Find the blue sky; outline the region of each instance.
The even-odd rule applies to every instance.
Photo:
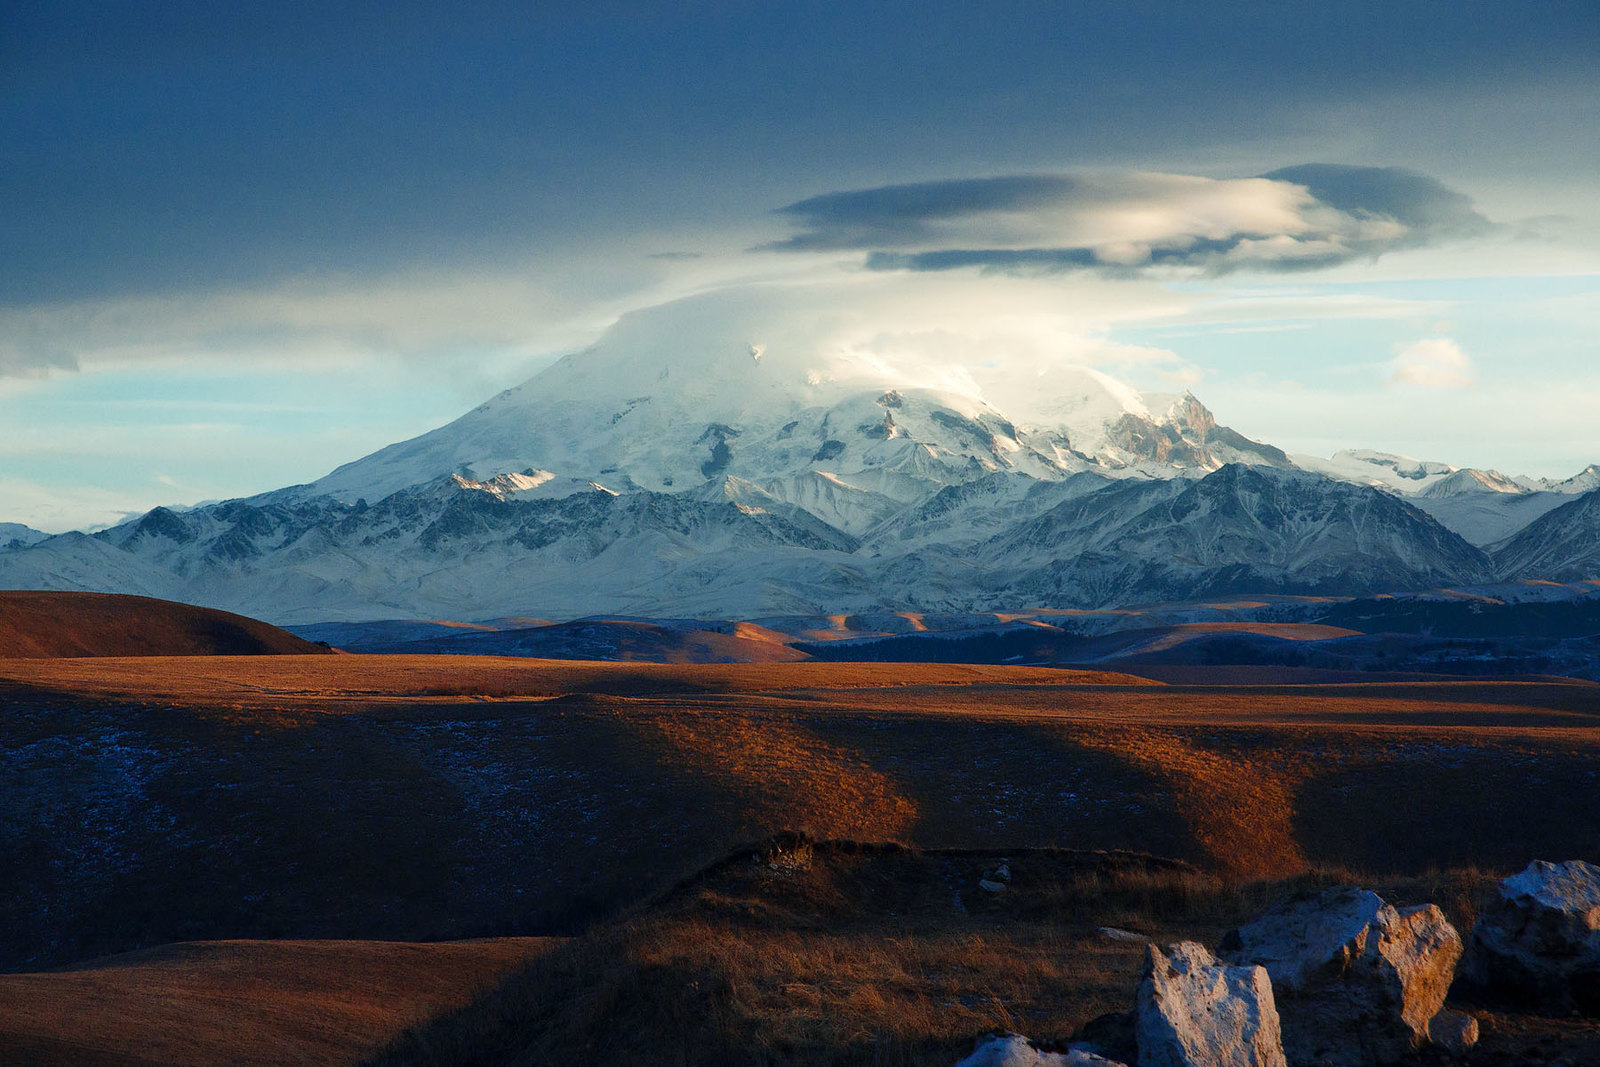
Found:
[[[434,426],[593,338],[621,312],[721,284],[889,271],[900,289],[964,279],[977,301],[1006,286],[1039,302],[1066,358],[1098,359],[1145,388],[1190,387],[1230,425],[1295,451],[1374,446],[1517,472],[1563,475],[1600,458],[1600,74],[1600,10],[1593,2],[1516,4],[836,3],[341,4],[15,3],[0,11],[0,482],[0,518],[55,529],[105,522],[155,504],[240,495],[311,479],[373,448]],[[1306,164],[1402,169],[1434,185],[1404,226],[1384,228],[1397,186],[1330,185],[1293,204],[1254,178]],[[1155,213],[1167,229],[1114,230]],[[937,218],[918,207],[932,191],[945,198]]]

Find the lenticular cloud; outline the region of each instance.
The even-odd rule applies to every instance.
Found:
[[[1159,267],[1219,273],[1242,269],[1285,271],[1315,269],[1481,233],[1490,227],[1465,196],[1424,175],[1400,169],[1308,164],[1254,177],[1221,179],[1162,173],[1015,176],[922,183],[824,194],[788,206],[779,211],[797,226],[796,234],[764,248],[781,251],[862,251],[869,269],[935,271],[968,268],[1037,273],[1071,270],[1134,273]]]

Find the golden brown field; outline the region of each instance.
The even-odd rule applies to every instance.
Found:
[[[100,656],[313,654],[327,650],[259,620],[207,608],[138,596],[82,592],[0,590],[0,657],[96,657]]]
[[[46,967],[170,942],[251,938],[397,939],[586,935],[549,955],[455,1030],[428,1030],[401,1060],[499,1062],[480,1043],[525,1063],[615,1040],[617,1054],[644,1055],[625,1034],[671,1024],[693,1049],[761,1048],[752,1062],[952,1062],[984,1028],[1014,1025],[1057,1038],[1124,998],[1137,953],[1094,937],[1096,925],[1129,925],[1153,936],[1207,936],[1271,895],[1348,870],[1468,915],[1482,887],[1530,859],[1600,856],[1600,685],[1563,681],[1370,680],[1319,684],[1161,684],[1129,675],[991,666],[813,663],[658,665],[438,656],[284,656],[0,661],[0,732],[18,801],[0,828],[0,842],[18,855],[15,895],[0,907],[0,940],[16,989],[47,980]],[[914,847],[896,860],[834,859],[784,875],[674,888],[741,845],[779,831]],[[973,866],[1007,855],[1039,880],[1004,903],[958,901]],[[1187,865],[1149,870],[1081,858],[1087,850],[1128,850]],[[722,1062],[709,1052],[660,1062]]]
[[[52,1064],[268,1065],[287,1063],[329,1065],[355,1062],[370,1056],[403,1029],[462,1006],[501,978],[554,946],[546,939],[505,938],[430,944],[358,941],[227,941],[178,944],[105,958],[45,974],[0,975],[0,1059],[7,1063]]]

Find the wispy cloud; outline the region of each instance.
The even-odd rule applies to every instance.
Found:
[[[470,364],[492,358],[515,360],[581,343],[615,316],[617,308],[603,299],[575,299],[537,278],[506,272],[496,274],[393,277],[369,282],[347,279],[292,282],[265,288],[53,303],[0,310],[0,379],[41,377],[95,367],[181,365],[324,367],[332,363],[452,361]]]
[[[1353,260],[1485,233],[1492,227],[1467,197],[1422,174],[1402,169],[1306,164],[1255,177],[1227,179],[1144,172],[1107,175],[1028,175],[899,185],[819,195],[780,209],[800,231],[763,248],[780,251],[861,251],[870,270],[940,271],[973,268],[1012,273],[1046,273],[1089,270],[1118,275],[1170,267],[1216,274],[1245,269],[1279,272],[1326,268]]]
[[[1477,379],[1476,369],[1470,359],[1452,338],[1424,338],[1398,347],[1395,358],[1389,363],[1388,383],[1398,385],[1411,385],[1429,388],[1460,388],[1473,385]]]

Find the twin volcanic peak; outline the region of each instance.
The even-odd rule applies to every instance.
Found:
[[[882,610],[966,611],[1013,607],[1095,607],[1248,591],[1360,595],[1600,571],[1600,545],[1561,533],[1563,523],[1591,523],[1590,510],[1568,508],[1587,483],[1544,485],[1373,452],[1344,452],[1327,461],[1292,456],[1220,425],[1194,395],[1145,395],[1092,368],[1064,364],[1022,374],[1007,360],[941,361],[937,339],[888,337],[830,320],[806,330],[774,329],[767,295],[714,293],[624,317],[602,340],[429,434],[385,448],[307,485],[184,511],[163,508],[94,535],[71,534],[0,548],[0,587],[118,591],[184,600],[283,622],[431,617],[632,615],[730,617]]]

